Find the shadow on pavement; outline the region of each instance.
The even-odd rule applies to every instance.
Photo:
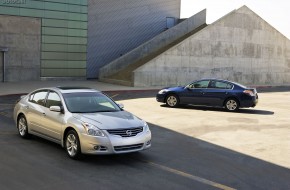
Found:
[[[248,114],[268,115],[273,115],[274,113],[275,112],[264,110],[258,110],[253,108],[245,109],[242,108],[240,109],[236,112],[229,112],[224,109],[225,108],[211,107],[200,106],[188,105],[182,105],[176,108],[171,108],[167,106],[165,105],[167,104],[163,104],[159,106],[162,107],[169,109],[191,109],[203,111],[214,111],[223,112],[231,114],[239,113]]]
[[[77,161],[69,159],[64,150],[58,145],[37,137],[33,137],[27,141],[18,136],[14,124],[11,119],[6,118],[6,124],[0,127],[0,152],[6,154],[1,154],[0,161],[1,162],[0,185],[0,189],[33,189],[33,187],[41,187],[44,189],[50,189],[58,187],[62,187],[62,189],[86,189],[96,187],[103,189],[158,189],[162,188],[167,189],[224,189],[213,186],[216,184],[236,189],[275,190],[290,189],[290,170],[286,168],[216,145],[188,136],[179,133],[153,124],[149,124],[151,128],[153,136],[151,149],[138,153],[102,156],[86,156],[82,161]],[[35,180],[36,175],[41,180]],[[17,169],[17,173],[13,168]]]

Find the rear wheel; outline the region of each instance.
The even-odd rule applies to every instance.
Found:
[[[225,109],[228,111],[233,111],[231,112],[236,111],[239,109],[239,103],[236,99],[232,98],[230,98],[226,100],[225,103]]]
[[[17,124],[18,131],[20,136],[23,138],[27,138],[29,137],[28,128],[27,121],[24,115],[20,115],[22,116],[19,116]]]
[[[179,104],[179,100],[177,96],[178,95],[171,94],[167,96],[166,99],[166,105],[170,107],[177,107]]]
[[[74,130],[70,130],[66,135],[65,141],[65,145],[66,151],[69,157],[73,159],[77,159],[81,158],[81,151],[79,138],[77,132]]]

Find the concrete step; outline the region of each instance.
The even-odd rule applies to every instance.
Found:
[[[149,54],[141,59],[137,60],[138,61],[133,62],[129,65],[121,70],[105,78],[110,79],[124,81],[130,81],[133,85],[133,80],[132,75],[133,77],[133,71],[145,64],[159,55],[163,53],[172,47],[176,45],[184,40],[190,36],[196,33],[201,30],[207,26],[207,24],[203,24],[192,31],[181,37],[169,44],[150,54]]]
[[[131,81],[121,80],[109,78],[103,78],[99,79],[100,82],[104,82],[107,83],[120,85],[125,86],[133,86],[133,83]]]

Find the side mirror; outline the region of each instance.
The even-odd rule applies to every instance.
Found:
[[[117,105],[122,109],[124,109],[124,105],[121,103]]]
[[[52,106],[48,109],[51,111],[56,112],[61,112],[62,111],[61,107],[57,106]]]

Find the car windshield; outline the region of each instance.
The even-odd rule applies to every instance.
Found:
[[[73,113],[86,113],[105,112],[110,112],[121,111],[121,110],[114,101],[113,101],[109,98],[103,94],[99,92],[78,92],[76,93],[67,93],[63,94],[64,99],[67,107],[70,112]]]

